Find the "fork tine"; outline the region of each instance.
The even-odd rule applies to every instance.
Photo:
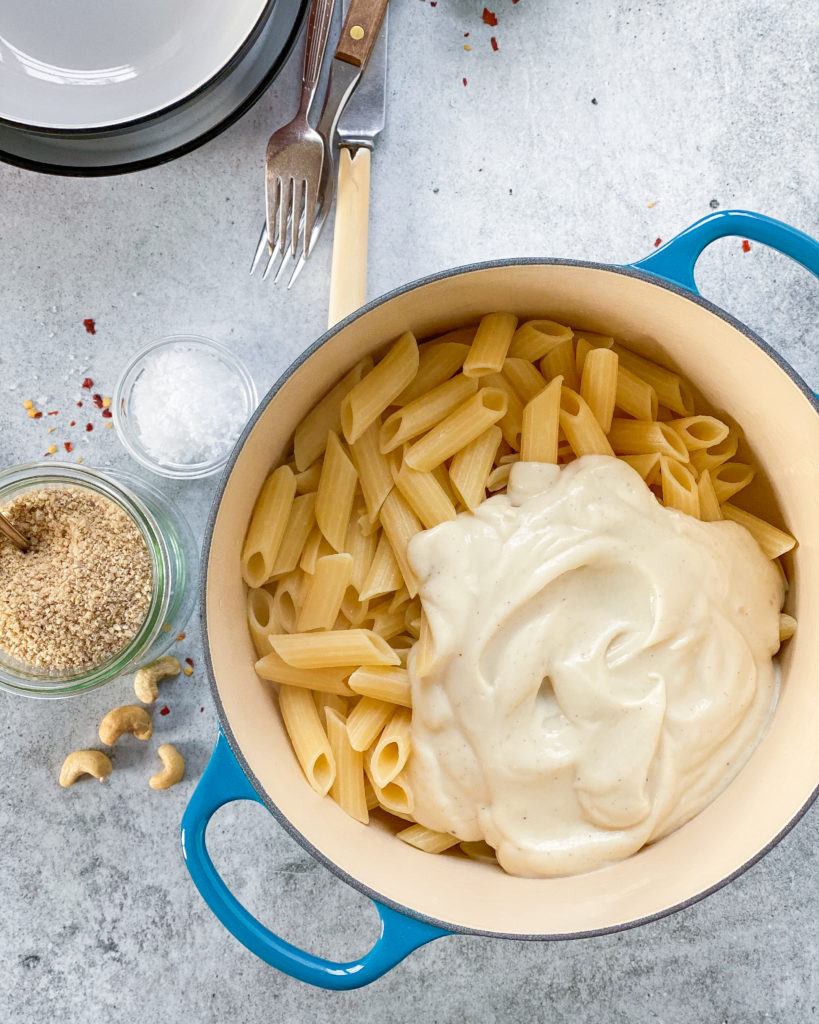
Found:
[[[302,271],[307,260],[313,251],[326,221],[329,212],[330,204],[327,200],[326,193],[323,193],[315,215],[312,230],[309,236],[309,244],[305,246],[294,268],[287,286],[288,290],[292,287]]]
[[[292,257],[295,258],[298,251],[299,229],[303,212],[302,208],[303,200],[303,180],[293,178],[291,181],[291,211],[290,252]]]
[[[258,243],[254,255],[249,273],[253,275],[261,260],[265,249],[269,249],[266,220],[263,224]]]

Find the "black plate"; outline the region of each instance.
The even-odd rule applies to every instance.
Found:
[[[20,167],[45,173],[79,176],[113,175],[144,169],[169,161],[191,151],[218,135],[249,109],[271,84],[283,66],[298,35],[308,0],[275,0],[273,8],[256,37],[238,60],[232,62],[206,86],[175,106],[132,124],[87,132],[52,132],[0,123],[0,160]]]

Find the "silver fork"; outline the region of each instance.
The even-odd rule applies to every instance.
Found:
[[[336,0],[312,0],[308,16],[300,105],[297,113],[291,122],[276,131],[269,139],[266,154],[266,218],[250,271],[255,272],[267,248],[268,258],[262,277],[267,277],[280,257],[281,263],[275,279],[279,278],[285,263],[298,258],[300,243],[302,253],[309,251],[326,147],[320,134],[308,124],[308,115],[315,97]]]

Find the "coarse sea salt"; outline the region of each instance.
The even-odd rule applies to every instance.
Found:
[[[140,441],[151,458],[163,465],[190,465],[216,462],[229,451],[244,425],[246,417],[245,397],[242,382],[236,372],[217,357],[206,352],[182,347],[160,350],[147,359],[145,367],[133,387],[130,404]]]

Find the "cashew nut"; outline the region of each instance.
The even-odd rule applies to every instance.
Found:
[[[105,745],[114,745],[122,734],[127,732],[132,733],[137,739],[145,741],[151,738],[153,731],[152,722],[148,713],[144,708],[134,705],[127,705],[114,708],[105,715],[99,725],[99,738]]]
[[[72,786],[80,776],[86,775],[92,776],[103,783],[112,772],[112,764],[109,758],[101,751],[90,749],[72,751],[65,759],[59,775],[59,785],[65,788]]]
[[[163,763],[163,769],[149,778],[149,785],[152,789],[159,790],[167,789],[181,781],[184,775],[185,763],[182,756],[173,744],[166,743],[159,746],[157,753]]]
[[[176,657],[170,656],[164,656],[140,669],[136,674],[134,680],[134,690],[138,699],[146,704],[154,703],[158,696],[158,682],[162,679],[178,675],[181,669],[180,663]]]

